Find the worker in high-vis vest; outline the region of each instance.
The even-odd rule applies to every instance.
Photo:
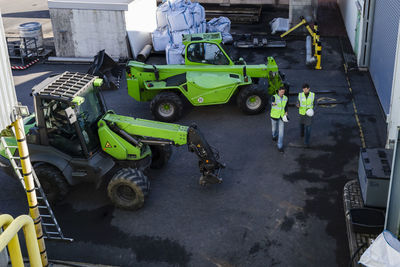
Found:
[[[314,114],[314,107],[315,93],[310,91],[310,87],[306,82],[302,87],[303,92],[299,93],[298,96],[297,107],[299,108],[300,122],[300,136],[304,138],[304,143],[305,147],[309,147],[310,143],[311,127]]]
[[[272,135],[272,141],[278,141],[277,144],[278,150],[283,153],[284,152],[283,148],[284,126],[284,122],[287,122],[287,108],[288,98],[285,94],[285,88],[281,87],[276,94],[271,97],[271,110],[270,117],[271,115]]]

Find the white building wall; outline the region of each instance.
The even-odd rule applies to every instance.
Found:
[[[397,138],[398,128],[400,125],[400,30],[397,39],[397,46],[395,60],[393,76],[393,81],[391,94],[390,105],[390,111],[387,118],[388,127],[387,132],[388,136],[387,137],[387,145],[386,143],[387,148],[393,148],[394,145]]]
[[[8,50],[7,45],[5,38],[5,33],[0,9],[0,131],[12,123],[11,116],[13,109],[17,104],[17,99],[13,79],[9,58]]]
[[[355,38],[357,19],[357,14],[358,10],[355,2],[359,0],[338,0],[338,4],[340,8],[341,12],[345,25],[348,36],[354,51],[355,42]]]

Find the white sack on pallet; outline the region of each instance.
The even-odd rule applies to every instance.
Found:
[[[198,3],[191,3],[189,6],[190,9],[193,16],[193,24],[196,25],[196,26],[201,24],[201,22],[205,20],[205,10],[203,6],[202,6]]]
[[[214,18],[208,22],[207,23],[207,32],[214,32],[229,33],[230,31],[231,24],[230,20],[226,17],[220,17],[218,18]]]
[[[182,30],[184,31],[179,31],[173,32],[171,33],[172,39],[172,43],[177,45],[181,45],[182,44],[182,40],[183,34],[187,34],[194,33],[188,30]]]
[[[194,27],[196,30],[195,34],[196,33],[206,33],[207,29],[207,23],[204,19],[201,23],[195,25]]]
[[[274,19],[270,21],[271,30],[272,32],[270,33],[274,34],[277,32],[284,32],[288,31],[289,27],[289,19],[283,18],[274,18]]]
[[[222,39],[222,43],[225,44],[231,43],[233,42],[233,38],[231,34],[229,33],[223,32],[221,33]]]
[[[400,266],[400,242],[390,231],[384,230],[373,242],[370,246],[362,255],[358,263],[360,263],[368,267],[396,267]]]
[[[185,46],[181,44],[182,45],[172,44],[168,44],[166,48],[166,58],[167,64],[184,64],[184,59],[183,54]]]
[[[172,32],[177,31],[185,30],[191,28],[193,25],[193,16],[189,8],[184,7],[184,8],[179,9],[172,11],[171,10],[167,12],[167,18],[169,27]]]
[[[156,18],[157,28],[163,28],[167,26],[168,24],[167,17],[166,17],[168,9],[170,8],[167,2],[165,2],[163,3],[157,7],[156,14]]]
[[[156,51],[163,51],[167,48],[166,47],[170,42],[171,37],[170,35],[167,27],[163,28],[165,29],[158,29],[153,32],[152,35],[153,49]]]

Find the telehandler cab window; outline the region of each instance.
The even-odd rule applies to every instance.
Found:
[[[80,128],[81,128],[82,134],[89,153],[96,151],[99,147],[100,142],[98,136],[97,129],[97,123],[100,118],[104,113],[105,109],[102,104],[99,93],[97,89],[88,89],[85,93],[81,95],[85,100],[78,108],[78,112],[77,116]]]
[[[187,51],[187,57],[189,61],[198,63],[218,65],[229,65],[229,61],[224,54],[216,44],[210,43],[193,43],[188,46]]]
[[[70,124],[68,119],[66,115],[65,109],[68,108],[68,104],[55,100],[43,99],[42,103],[44,119],[47,131],[47,135],[49,140],[49,144],[54,147],[65,153],[75,157],[83,157],[83,150],[74,126]]]

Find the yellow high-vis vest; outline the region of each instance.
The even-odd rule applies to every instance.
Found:
[[[310,92],[307,98],[306,97],[304,92],[298,94],[298,100],[300,104],[299,110],[299,114],[301,115],[305,115],[307,110],[309,109],[313,109],[314,105],[314,101],[315,95],[314,93]]]
[[[281,97],[277,94],[274,95],[276,105],[272,105],[271,108],[271,118],[279,119],[285,115],[285,107],[288,101],[288,99],[284,94],[281,100]]]

